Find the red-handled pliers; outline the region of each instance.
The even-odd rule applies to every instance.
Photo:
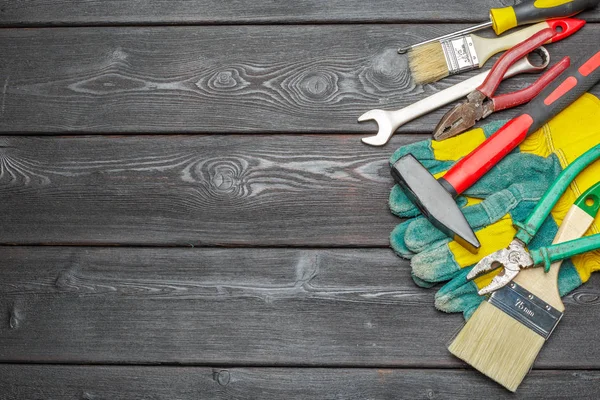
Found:
[[[455,106],[447,112],[438,124],[434,132],[434,139],[443,140],[456,135],[472,127],[480,120],[494,112],[514,107],[528,102],[538,94],[570,65],[570,57],[565,57],[553,66],[529,87],[515,92],[494,96],[495,92],[500,84],[504,75],[510,66],[518,60],[536,49],[557,34],[553,29],[547,28],[537,33],[514,47],[497,60],[486,79],[476,90],[467,95],[467,100]]]

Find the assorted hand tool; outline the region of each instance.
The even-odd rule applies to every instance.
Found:
[[[493,283],[491,289],[495,289],[497,283],[508,284],[493,292],[487,301],[482,302],[473,315],[448,347],[451,352],[511,391],[515,391],[531,368],[539,352],[562,318],[564,311],[564,306],[560,298],[557,282],[562,259],[580,253],[600,248],[600,233],[580,239],[592,224],[600,208],[600,182],[580,196],[567,214],[554,240],[554,245],[528,253],[523,247],[530,239],[572,179],[586,166],[600,158],[600,145],[591,149],[563,171],[557,182],[533,213],[529,221],[521,227],[514,242],[509,248],[509,257],[496,257],[496,261],[504,263],[505,272],[515,270],[519,275],[511,273]],[[540,268],[530,269],[518,273],[520,268],[537,263],[546,265],[547,272]],[[488,269],[485,264],[475,272],[483,272]]]
[[[506,71],[512,64],[550,38],[555,34],[553,30],[548,28],[537,33],[505,53],[499,58],[482,84],[475,90],[467,95],[466,101],[453,107],[441,120],[433,132],[434,139],[441,140],[457,135],[474,126],[476,122],[488,116],[494,112],[518,106],[529,101],[537,95],[550,83],[568,67],[570,63],[569,57],[565,57],[551,68],[529,87],[512,93],[495,96],[494,95],[500,84]]]
[[[594,132],[581,133],[582,126],[589,127],[592,105],[586,100],[595,96],[587,94],[573,106],[581,114],[573,113],[573,108],[552,119],[600,81],[600,50],[595,49],[574,62],[567,56],[543,73],[533,84],[511,93],[496,95],[502,80],[520,73],[541,71],[549,64],[550,56],[543,45],[568,37],[583,27],[586,21],[567,18],[599,4],[600,0],[524,0],[514,6],[490,10],[490,21],[464,30],[399,49],[399,53],[408,53],[409,65],[414,82],[420,84],[434,82],[447,76],[482,67],[493,54],[506,50],[491,69],[400,110],[390,111],[376,109],[359,116],[358,122],[375,120],[379,128],[377,135],[361,139],[365,144],[383,146],[401,125],[462,97],[467,98],[446,113],[433,131],[434,140],[420,147],[412,143],[395,152],[391,159],[391,173],[400,188],[395,187],[390,196],[390,208],[395,215],[414,217],[412,222],[405,221],[393,231],[389,241],[398,255],[410,259],[416,284],[427,287],[441,279],[451,281],[436,294],[436,302],[453,302],[452,290],[458,290],[473,298],[469,307],[463,307],[468,322],[448,347],[450,352],[514,392],[529,370],[542,347],[562,318],[564,307],[560,296],[589,280],[590,265],[586,266],[587,257],[576,257],[564,265],[561,277],[561,293],[558,284],[558,272],[565,259],[600,249],[600,233],[584,237],[600,211],[600,183],[596,177],[600,158],[600,145]],[[438,142],[464,132],[492,113],[521,105],[529,102],[517,116],[495,131],[488,127],[448,142],[450,148],[465,147],[460,157],[453,158]],[[475,255],[481,246],[479,239],[455,200],[461,193],[479,200],[463,209],[478,231],[488,253],[500,249],[482,258]],[[467,190],[534,132],[549,121],[548,125],[520,147],[520,152],[497,168],[471,191]],[[499,38],[484,38],[470,33],[490,27],[499,35],[515,26],[536,24]],[[516,156],[520,156],[524,166],[519,171],[535,170],[526,187],[512,182],[520,177],[507,171],[520,167]],[[582,182],[593,185],[578,198],[564,217],[563,204]],[[572,125],[563,123],[570,120],[579,122],[579,142],[571,141]],[[459,254],[466,261],[448,266],[443,261]],[[482,197],[485,181],[493,182],[494,193]],[[531,243],[536,234],[540,243],[557,231],[552,244]],[[433,225],[423,225],[415,206]],[[543,63],[534,63],[530,57],[534,53],[541,56]],[[447,243],[435,228],[454,240]],[[503,181],[511,182],[510,188],[500,190]],[[551,130],[562,126],[562,137]],[[529,213],[531,203],[537,202],[533,212]],[[495,270],[497,274],[476,279]],[[534,197],[527,196],[526,191],[536,192]],[[513,238],[513,223],[518,229]],[[478,211],[488,218],[477,217]],[[510,203],[508,212],[502,207]],[[499,229],[487,230],[495,224]],[[562,197],[561,206],[554,208]]]
[[[454,199],[477,181],[528,136],[600,81],[600,51],[596,50],[590,55],[586,55],[578,62],[573,64],[531,101],[518,116],[507,123],[472,152],[458,162],[442,177],[436,180],[431,173],[410,154],[400,158],[392,167],[392,175],[422,212],[435,226],[473,253],[478,251],[480,243]]]
[[[359,122],[375,120],[379,128],[377,135],[363,138],[361,142],[374,146],[382,146],[386,144],[397,129],[401,126],[417,118],[463,97],[470,93],[483,83],[491,71],[488,70],[459,83],[399,110],[392,111],[376,109],[368,111],[358,118]],[[539,72],[545,69],[550,63],[550,56],[547,50],[542,46],[515,62],[506,72],[502,79],[506,79],[521,73],[528,73]],[[536,56],[530,57],[534,53],[538,55],[540,60]]]
[[[491,283],[481,289],[478,294],[483,295],[491,293],[506,286],[524,269],[543,264],[548,272],[552,262],[560,261],[585,252],[600,249],[600,233],[583,239],[573,240],[568,242],[539,248],[534,251],[528,251],[526,247],[537,233],[554,206],[572,181],[582,170],[600,157],[600,146],[596,146],[583,155],[565,169],[554,184],[543,197],[525,223],[516,225],[520,228],[508,248],[499,250],[483,258],[473,268],[466,277],[470,280],[498,268],[503,268],[502,272],[494,277]],[[573,219],[577,216],[591,224],[600,205],[600,183],[590,189],[574,204],[573,208],[580,211],[573,211],[568,215]],[[570,226],[572,222],[581,222],[580,220],[572,221],[565,219],[561,226],[562,230]],[[586,213],[591,215],[591,222],[588,217]]]
[[[429,79],[414,72],[415,68],[424,71],[423,74],[448,75],[480,67],[494,54],[511,46],[515,47],[509,62],[510,69],[502,75],[498,72],[489,78],[502,80],[522,72],[537,72],[543,68],[527,68],[515,53],[527,43],[540,49],[536,53],[542,56],[541,64],[527,58],[530,64],[547,66],[548,52],[540,45],[556,42],[572,35],[585,25],[585,21],[571,18],[564,18],[539,23],[502,38],[497,39],[471,38],[459,38],[462,44],[455,44],[436,54],[426,54],[419,58],[422,62],[414,61],[418,58],[411,58],[410,64],[413,71],[413,77],[417,82]],[[419,101],[401,110],[391,111],[377,109],[368,111],[358,118],[359,122],[374,120],[379,124],[379,131],[376,136],[362,139],[363,143],[375,146],[381,146],[387,143],[395,131],[404,124],[418,117],[431,112],[438,108],[467,95],[478,88],[491,72],[487,71]],[[472,125],[492,112],[515,106],[528,101],[535,96],[548,80],[565,66],[565,60],[526,90],[520,91],[511,96],[501,96],[495,101],[486,104],[486,110],[474,109],[474,114],[465,114],[470,109],[454,110],[454,116],[448,116],[436,130],[435,140],[441,140],[457,133]],[[535,36],[540,32],[550,32],[555,32],[544,41],[540,41],[540,36]],[[432,60],[437,59],[441,60],[441,67],[435,72],[436,68]],[[448,133],[437,133],[444,128]],[[501,68],[495,63],[495,70]],[[517,60],[517,65],[511,66]],[[456,67],[447,67],[452,64]],[[448,127],[449,122],[453,123]]]
[[[491,56],[508,49],[528,39],[540,31],[551,28],[556,34],[547,40],[545,44],[556,42],[570,36],[582,28],[585,24],[584,20],[569,18],[541,22],[518,31],[514,33],[497,38],[485,38],[474,35],[457,37],[417,47],[408,53],[410,71],[415,83],[420,84],[432,83],[446,77],[482,67]]]
[[[600,0],[524,0],[518,5],[501,8],[491,9],[489,14],[490,21],[456,32],[429,40],[410,46],[398,49],[398,53],[402,54],[418,46],[451,38],[468,34],[480,30],[492,27],[495,33],[499,35],[506,31],[515,27],[530,24],[547,20],[572,16],[577,14],[583,10],[596,7],[600,2]]]

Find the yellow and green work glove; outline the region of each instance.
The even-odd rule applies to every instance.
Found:
[[[472,254],[431,225],[397,185],[391,191],[389,202],[392,213],[407,220],[398,225],[390,235],[391,246],[399,256],[410,259],[413,279],[419,286],[430,287],[440,282],[450,281],[436,293],[435,307],[446,312],[462,312],[467,320],[483,299],[476,291],[488,284],[497,271],[470,281],[465,280],[467,273],[482,257],[507,246],[516,234],[513,222],[524,222],[539,200],[564,168],[587,150],[600,142],[600,100],[591,94],[586,94],[579,99],[527,139],[457,200],[470,224],[476,232],[481,244],[479,254]],[[427,140],[399,148],[391,157],[392,164],[402,156],[411,152],[435,177],[441,176],[458,160],[470,152],[501,126],[504,122],[496,122],[441,142]],[[600,180],[600,162],[596,162],[579,175],[570,186],[530,244],[531,249],[550,245],[567,211],[581,193]],[[600,253],[592,252],[563,262],[559,276],[559,289],[562,296],[588,280],[592,272],[600,269]],[[600,218],[590,230],[599,234]]]

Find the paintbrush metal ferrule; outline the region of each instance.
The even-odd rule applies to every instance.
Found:
[[[508,285],[494,292],[487,301],[493,305],[541,336],[546,340],[548,339],[563,316],[563,313],[550,305],[521,286],[513,282]]]
[[[479,68],[479,61],[472,37],[470,35],[444,40],[440,42],[448,68],[449,75],[454,75],[463,72]]]
[[[423,41],[415,44],[400,48],[397,50],[399,54],[405,54],[410,50],[423,45],[436,42],[458,37],[464,35],[472,33],[479,30],[485,29],[492,26],[492,22],[488,21],[475,26],[474,26],[447,34]]]

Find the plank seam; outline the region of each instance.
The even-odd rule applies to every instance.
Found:
[[[383,369],[397,370],[450,371],[473,371],[471,367],[457,366],[447,366],[443,365],[437,366],[418,365],[414,366],[401,366],[385,364],[375,365],[345,365],[325,364],[321,365],[317,364],[313,365],[291,364],[262,364],[258,363],[250,364],[210,363],[133,363],[121,362],[115,363],[97,362],[46,362],[34,361],[30,362],[24,361],[0,361],[0,365],[7,366],[66,366],[97,367],[134,367],[157,368],[218,368],[241,369],[259,368],[262,369],[282,369],[282,368],[311,370],[312,369],[351,369],[374,370]],[[538,371],[600,371],[600,367],[590,367],[560,366],[558,367],[535,367],[531,370]]]
[[[84,23],[62,22],[30,23],[0,23],[0,29],[45,28],[88,28],[111,27],[158,27],[211,26],[211,27],[220,26],[292,26],[296,25],[301,26],[311,25],[315,26],[334,25],[394,25],[398,24],[405,25],[445,25],[450,26],[464,24],[474,24],[482,22],[482,19],[473,18],[457,19],[449,21],[445,20],[423,19],[404,19],[403,18],[386,20],[380,19],[353,19],[345,20],[325,19],[316,21],[314,20],[296,20],[288,21],[272,20],[234,21],[203,21],[199,20],[170,22],[166,21],[142,21],[134,23],[128,22],[88,22]],[[600,21],[593,17],[588,20],[588,23],[599,23]]]

